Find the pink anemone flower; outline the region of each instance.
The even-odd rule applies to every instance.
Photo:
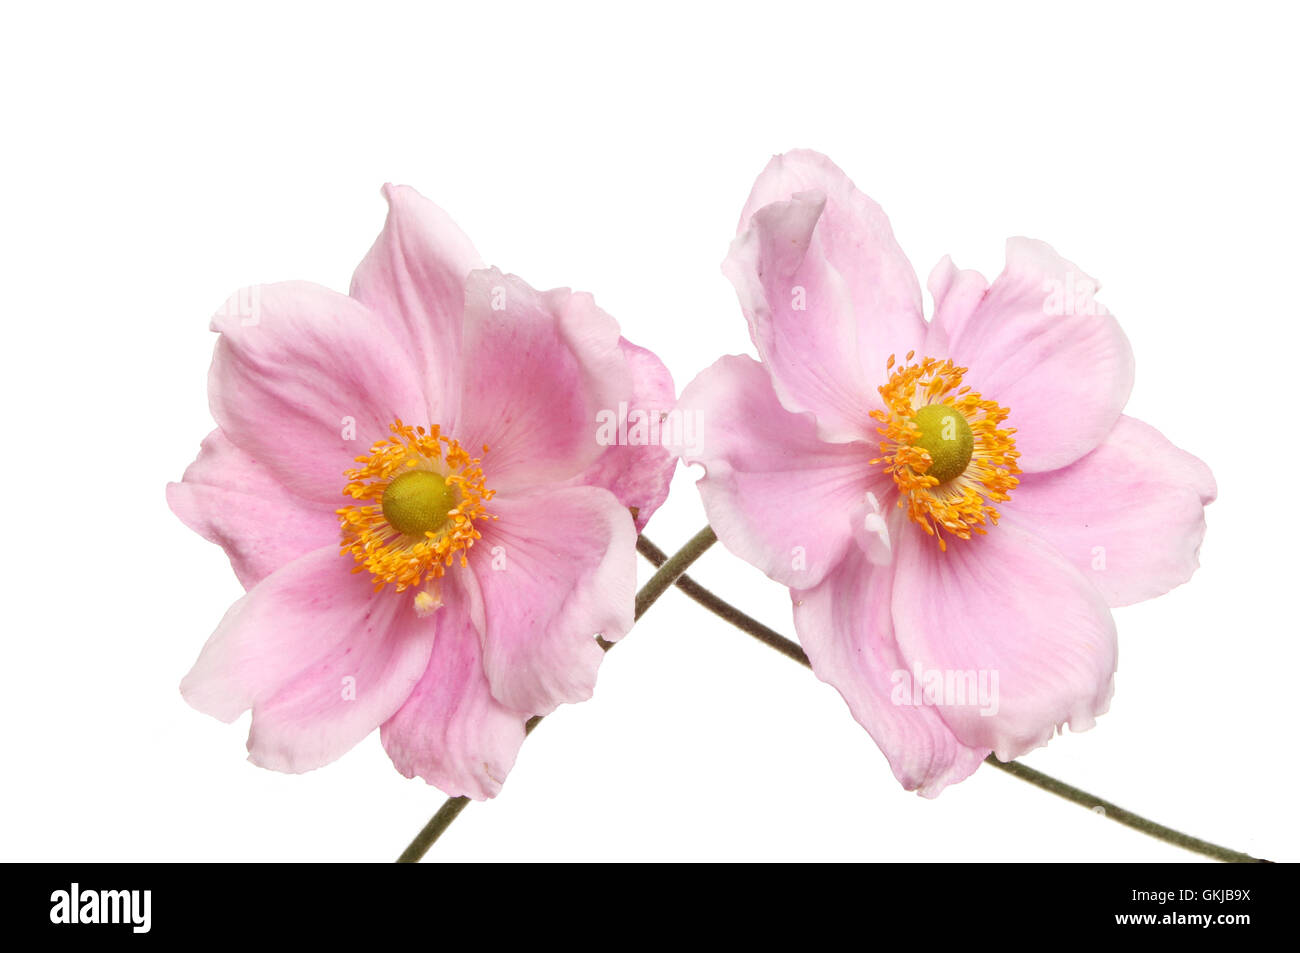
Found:
[[[595,636],[614,642],[627,632],[633,619],[636,532],[666,497],[675,458],[660,446],[611,446],[597,438],[599,415],[672,408],[675,397],[669,372],[653,354],[622,339],[617,324],[584,293],[536,291],[516,277],[483,267],[472,245],[444,212],[409,188],[389,186],[387,225],[354,275],[350,296],[307,283],[275,284],[241,291],[212,320],[218,337],[208,383],[216,426],[181,482],[168,485],[169,506],[190,528],[224,548],[246,593],[225,615],[180,687],[190,705],[227,722],[252,709],[248,757],[259,766],[290,772],[310,771],[340,756],[376,728],[396,768],[457,796],[493,797],[513,764],[529,717],[590,697],[603,653]]]
[[[727,548],[791,589],[796,631],[817,675],[837,689],[906,788],[930,797],[971,774],[991,751],[1006,761],[1044,744],[1066,723],[1075,731],[1088,729],[1110,704],[1117,654],[1111,608],[1154,597],[1187,580],[1195,569],[1215,484],[1208,467],[1145,424],[1122,414],[1134,379],[1131,349],[1116,320],[1090,296],[1097,284],[1041,241],[1008,240],[1005,271],[992,283],[943,259],[928,278],[935,314],[926,322],[918,282],[882,211],[824,156],[802,151],[776,157],[757,179],[723,268],[736,289],[761,363],[744,356],[725,356],[687,386],[678,405],[700,421],[701,440],[683,458],[706,468],[698,484],[710,522]]]

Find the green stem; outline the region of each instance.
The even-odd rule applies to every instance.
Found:
[[[657,570],[635,596],[634,621],[638,620],[677,580],[718,539],[711,527],[706,526],[670,558],[655,548],[661,558],[656,563]],[[466,807],[470,799],[463,796],[448,798],[399,856],[397,863],[414,863],[420,860]],[[542,720],[542,716],[535,716],[526,723],[525,734],[530,734]],[[607,651],[615,644],[598,637],[601,647]]]
[[[471,801],[467,796],[448,798],[397,859],[398,863],[417,863]]]
[[[1191,836],[1136,814],[1108,801],[1046,775],[1016,761],[1001,762],[991,755],[985,760],[989,765],[1069,801],[1099,813],[1110,819],[1154,838],[1219,861],[1233,863],[1270,863],[1265,860]],[[809,668],[811,664],[804,650],[795,642],[785,637],[721,599],[687,575],[678,574],[673,584],[694,601],[769,647]],[[669,558],[645,536],[638,537],[637,550],[656,566],[664,565]]]
[[[1002,762],[990,755],[985,762],[1007,773],[1049,792],[1154,838],[1225,863],[1272,863],[1265,860],[1203,840],[1168,827],[1129,811],[1111,802],[1060,781],[1016,761]]]

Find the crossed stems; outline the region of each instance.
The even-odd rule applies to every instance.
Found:
[[[800,646],[718,597],[685,574],[687,569],[717,541],[714,531],[707,525],[670,558],[645,536],[638,536],[637,550],[658,569],[637,594],[634,618],[638,620],[663,593],[674,586],[703,607],[764,644],[806,667],[811,668],[808,657]],[[1014,761],[1002,762],[990,755],[986,763],[1026,782],[1154,838],[1222,862],[1239,863],[1265,863],[1269,862],[1186,834],[1129,811],[1115,804]],[[469,797],[449,797],[398,858],[399,863],[418,862],[469,803]],[[526,734],[531,732],[543,719],[537,715],[526,722]],[[614,644],[601,639],[600,644],[607,652]]]

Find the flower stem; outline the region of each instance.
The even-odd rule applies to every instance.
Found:
[[[417,863],[471,801],[467,796],[449,797],[397,859],[398,863]]]
[[[657,570],[635,596],[634,621],[639,619],[685,572],[687,568],[718,540],[711,527],[707,526],[688,541],[672,558],[653,547],[659,558],[655,563]],[[420,860],[466,807],[470,799],[464,796],[448,798],[399,856],[397,863],[414,863]],[[525,735],[530,734],[542,720],[542,716],[534,716],[525,724]],[[615,644],[598,637],[601,646],[606,652]],[[638,550],[643,552],[638,538]]]
[[[1271,863],[1266,860],[1203,840],[1168,827],[1129,811],[1111,802],[1060,781],[1016,761],[1002,762],[990,755],[986,760],[988,764],[1062,798],[1101,814],[1109,819],[1134,829],[1154,838],[1225,863]]]
[[[985,761],[990,765],[1066,800],[1102,814],[1109,819],[1139,831],[1151,837],[1219,861],[1233,863],[1270,863],[1265,860],[1188,835],[1131,812],[1113,803],[1060,781],[1016,761],[1002,762],[991,755]],[[769,647],[809,668],[811,664],[804,650],[797,644],[723,600],[684,573],[678,573],[673,584],[694,601]],[[665,565],[669,557],[647,538],[641,535],[637,543],[637,550],[655,566]]]

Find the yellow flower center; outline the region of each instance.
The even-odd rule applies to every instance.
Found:
[[[441,529],[448,520],[450,512],[461,499],[455,487],[447,482],[447,478],[432,470],[415,469],[400,473],[384,489],[381,500],[381,507],[384,518],[392,528],[403,534],[421,536]]]
[[[913,364],[914,351],[907,353],[904,365],[896,369],[893,355],[886,364],[892,375],[880,391],[886,409],[872,411],[872,417],[881,422],[881,456],[872,461],[892,476],[900,492],[899,506],[946,550],[945,533],[963,539],[986,532],[985,523],[997,523],[999,515],[992,503],[1009,500],[1020,471],[1012,428],[1000,428],[1010,411],[961,385],[966,368],[957,367],[950,361],[926,357]]]
[[[456,440],[441,435],[438,428],[411,427],[398,420],[391,425],[393,436],[372,445],[369,455],[355,458],[361,466],[347,471],[344,495],[363,502],[337,510],[342,530],[341,553],[352,555],[358,564],[353,572],[370,571],[377,591],[389,583],[399,591],[431,581],[435,583],[456,560],[465,566],[469,547],[482,536],[474,521],[490,517],[483,504],[494,495],[486,488],[479,458],[472,458]],[[417,594],[416,610],[435,610],[441,600],[436,590]]]
[[[930,461],[926,474],[932,477],[941,485],[962,474],[967,467],[973,455],[974,439],[973,433],[965,417],[951,406],[940,403],[924,405],[913,415],[912,420],[919,432],[913,445],[928,452]]]

